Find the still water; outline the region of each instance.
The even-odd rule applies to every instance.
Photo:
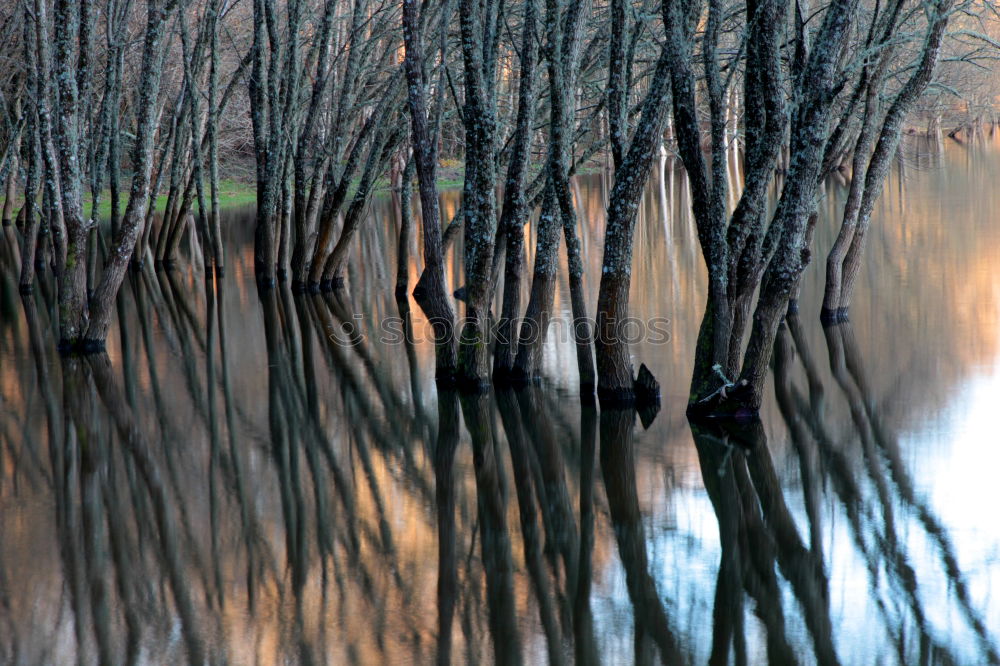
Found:
[[[429,330],[417,307],[394,299],[398,202],[389,196],[375,201],[341,296],[294,297],[285,290],[259,297],[252,282],[252,212],[227,213],[227,276],[213,292],[196,271],[134,275],[124,288],[106,359],[62,361],[54,351],[50,282],[22,304],[5,231],[0,293],[0,664],[108,663],[635,663],[988,663],[1000,660],[1000,448],[996,408],[1000,388],[1000,140],[978,144],[908,142],[877,210],[850,323],[824,329],[819,322],[822,264],[846,190],[842,178],[826,183],[813,263],[803,282],[800,311],[780,331],[760,425],[741,432],[693,431],[683,414],[706,280],[688,208],[685,176],[666,159],[655,169],[637,227],[631,314],[660,328],[632,346],[636,364],[646,362],[663,385],[663,408],[651,423],[629,414],[580,408],[567,284],[558,283],[541,387],[468,399],[435,391]],[[591,314],[596,298],[608,180],[597,174],[576,181]],[[410,280],[417,279],[419,244],[411,239]],[[453,249],[448,266],[452,288],[462,280]],[[456,210],[458,192],[443,194],[444,212]]]

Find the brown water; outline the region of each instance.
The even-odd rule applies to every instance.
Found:
[[[248,210],[226,214],[228,274],[215,293],[194,272],[135,276],[125,285],[107,362],[61,361],[54,349],[50,282],[24,303],[18,298],[7,229],[0,283],[0,663],[296,663],[561,662],[628,663],[633,661],[977,664],[997,661],[1000,641],[1000,544],[997,403],[1000,385],[1000,141],[981,145],[909,143],[878,207],[850,324],[824,330],[818,321],[823,256],[832,242],[845,183],[827,183],[813,262],[803,282],[801,315],[782,327],[758,432],[693,432],[683,415],[706,278],[688,209],[685,178],[666,161],[655,171],[638,221],[631,313],[651,329],[632,347],[636,363],[646,362],[663,385],[663,408],[646,430],[638,418],[580,408],[566,282],[556,285],[557,321],[547,340],[542,387],[465,401],[434,390],[432,349],[419,308],[401,309],[393,298],[398,204],[389,196],[375,202],[350,268],[344,297],[295,297],[283,290],[260,299],[252,281],[252,220]],[[596,300],[607,181],[598,174],[577,181],[591,314]],[[460,265],[449,255],[449,280],[461,285]],[[454,211],[458,193],[443,194],[445,211]],[[414,344],[397,341],[404,324]]]

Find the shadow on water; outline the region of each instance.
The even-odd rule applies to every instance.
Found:
[[[433,352],[419,335],[426,323],[407,298],[384,298],[371,290],[299,297],[282,288],[257,294],[243,254],[233,250],[232,275],[217,283],[188,272],[132,273],[118,303],[119,326],[106,356],[61,359],[53,348],[53,289],[44,275],[33,295],[19,297],[6,269],[0,274],[0,663],[555,663],[998,663],[995,601],[975,587],[983,575],[967,566],[967,542],[925,492],[896,419],[870,375],[885,365],[860,344],[850,322],[828,327],[790,315],[778,332],[773,358],[773,404],[760,421],[739,425],[689,425],[667,405],[659,417],[580,405],[573,393],[549,384],[470,397],[433,388]],[[391,316],[402,331],[398,344],[386,341],[378,324]],[[679,213],[648,228],[650,236],[686,219]],[[351,270],[378,270],[363,262]]]

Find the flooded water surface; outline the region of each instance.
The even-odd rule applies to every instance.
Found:
[[[646,363],[663,386],[663,407],[655,416],[580,406],[565,264],[556,291],[554,320],[546,342],[541,386],[471,397],[436,390],[429,327],[415,303],[395,300],[399,200],[387,195],[374,202],[341,293],[298,296],[285,289],[258,295],[252,276],[252,210],[227,213],[227,275],[213,290],[196,270],[133,273],[124,286],[106,358],[62,359],[55,353],[51,281],[21,300],[5,237],[0,303],[0,663],[406,664],[411,663],[665,663],[978,664],[1000,661],[1000,438],[997,425],[1000,365],[1000,142],[982,145],[906,143],[877,209],[850,322],[824,328],[819,321],[823,267],[847,190],[842,177],[826,183],[811,265],[804,278],[798,316],[789,316],[778,333],[761,421],[738,429],[693,428],[683,415],[707,281],[689,210],[686,176],[667,158],[654,171],[637,224],[631,312],[638,320],[633,363]],[[595,310],[608,180],[590,174],[575,181],[591,313]],[[447,255],[450,287],[461,286],[460,246]],[[409,285],[418,277],[420,244],[410,239]],[[446,192],[442,209],[455,212],[459,192]]]

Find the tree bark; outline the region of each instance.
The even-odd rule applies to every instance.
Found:
[[[407,104],[410,112],[414,167],[417,174],[421,209],[424,267],[414,291],[417,302],[432,324],[436,346],[436,364],[435,375],[438,381],[451,382],[457,367],[454,314],[445,285],[439,202],[436,183],[437,151],[440,129],[439,124],[432,127],[429,122],[423,64],[424,58],[416,0],[403,0],[403,30],[406,53],[404,65],[408,86]],[[451,2],[445,2],[441,17],[442,61],[446,58],[445,42],[451,11]],[[436,117],[440,118],[444,89],[443,61],[442,75],[439,79]]]
[[[549,182],[546,186],[541,212],[537,224],[535,260],[529,301],[519,332],[517,354],[514,363],[513,380],[518,383],[528,383],[536,380],[541,357],[541,352],[546,336],[551,313],[558,262],[558,250],[561,231],[553,188]]]
[[[461,0],[460,12],[465,88],[463,115],[466,141],[466,173],[463,194],[464,228],[464,264],[467,289],[466,316],[459,343],[459,352],[456,376],[461,387],[475,391],[485,390],[488,386],[490,368],[488,362],[490,290],[490,276],[496,228],[496,180],[495,145],[497,129],[495,110],[495,72],[499,31],[498,22],[499,2],[492,0],[480,3],[475,0]]]
[[[59,300],[60,350],[67,351],[73,349],[79,342],[88,322],[87,285],[87,227],[82,208],[82,169],[80,164],[79,99],[73,39],[79,32],[81,5],[65,0],[57,0],[54,18],[58,27],[55,31],[55,55],[54,70],[58,93],[58,104],[56,116],[56,143],[59,159],[60,193],[66,237],[66,254],[63,267],[59,277]],[[40,26],[46,26],[43,2],[36,2],[36,15]]]
[[[642,115],[621,167],[616,173],[609,201],[600,287],[598,299],[596,337],[598,396],[603,405],[625,405],[634,403],[633,372],[625,331],[627,322],[634,229],[638,205],[662,131],[670,70],[667,50],[663,48],[642,107]]]
[[[407,162],[402,175],[399,196],[399,218],[400,222],[397,245],[397,257],[395,291],[395,296],[405,298],[408,292],[410,247],[412,232],[412,203],[411,199],[412,187],[412,181],[415,171],[414,160],[412,156]]]
[[[834,274],[831,279],[829,266],[838,262],[838,253],[843,251],[843,247],[834,246],[828,259],[828,273],[827,288],[824,300],[824,315],[828,316],[832,313],[837,320],[846,320],[857,278],[860,272],[861,260],[874,207],[882,191],[892,158],[896,155],[906,117],[930,82],[938,59],[945,30],[949,21],[952,0],[938,0],[930,6],[926,39],[916,69],[894,99],[886,114],[873,152],[864,171],[864,192],[858,207],[853,234],[846,228],[845,235],[850,235],[850,244],[841,262],[840,275]],[[855,178],[860,180],[861,172],[855,171]],[[849,221],[845,212],[845,224]]]
[[[25,200],[19,215],[22,219],[23,231],[21,250],[21,269],[19,277],[19,290],[23,295],[32,292],[35,276],[35,258],[37,249],[39,228],[39,213],[36,209],[42,158],[38,135],[37,105],[29,95],[23,111],[26,117],[23,143],[28,161],[24,191]],[[36,55],[34,27],[25,6],[23,24],[23,32],[25,64],[27,72],[27,88],[37,90],[35,59]]]
[[[5,197],[1,215],[3,228],[11,226],[12,220],[12,215],[17,189],[17,182],[18,160],[16,155],[19,151],[19,144],[11,147],[14,157],[12,157],[10,164],[10,169],[4,189]]]
[[[767,236],[775,238],[773,255],[767,251],[769,237],[764,239],[764,256],[771,256],[762,280],[751,332],[738,383],[737,409],[759,410],[762,399],[762,389],[777,327],[787,308],[787,303],[800,274],[809,260],[809,249],[803,245],[807,222],[813,207],[826,142],[837,69],[837,55],[851,25],[850,0],[837,0],[828,10],[802,77],[803,92],[806,96],[800,104],[791,132],[790,154],[794,155],[782,193]]]
[[[315,137],[315,128],[320,115],[320,108],[330,75],[329,68],[330,39],[335,11],[337,4],[335,0],[326,0],[318,40],[318,53],[310,102],[298,139],[293,160],[294,193],[293,220],[295,243],[292,254],[293,290],[304,290],[309,270],[307,259],[307,244],[310,231],[308,209],[309,192],[316,188],[308,188],[312,178],[322,163],[322,152],[312,150],[312,142]],[[348,57],[355,57],[353,53]]]
[[[524,267],[524,226],[530,213],[525,194],[527,168],[530,156],[531,131],[536,103],[534,87],[537,52],[537,0],[527,0],[525,10],[522,39],[517,112],[512,140],[512,151],[505,182],[504,197],[499,228],[505,248],[504,257],[504,287],[500,318],[497,323],[494,353],[493,378],[495,382],[503,383],[512,380],[517,347],[515,320],[521,312],[521,279]]]
[[[138,120],[132,162],[134,171],[130,195],[121,230],[106,261],[103,273],[91,302],[91,317],[83,345],[83,351],[95,351],[103,349],[111,323],[115,296],[119,290],[145,219],[146,208],[149,204],[149,193],[152,165],[153,143],[157,113],[156,99],[158,95],[162,71],[158,66],[167,19],[176,6],[176,0],[167,0],[161,3],[150,1],[147,6],[147,19],[141,68],[141,83],[136,100]]]

